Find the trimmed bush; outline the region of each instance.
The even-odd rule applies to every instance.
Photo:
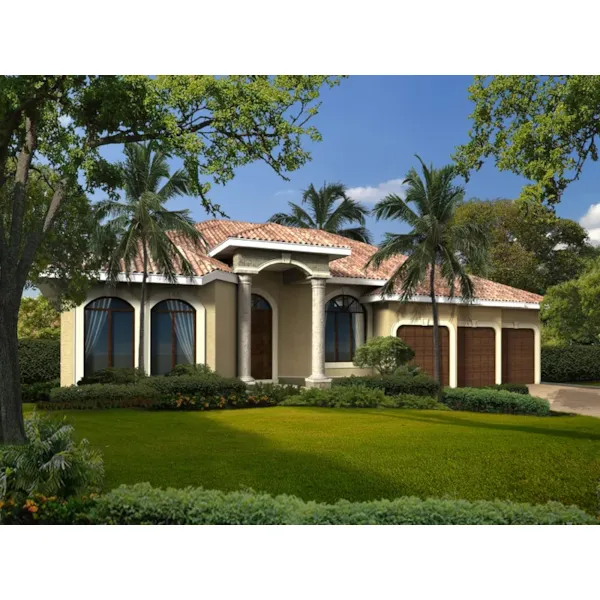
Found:
[[[335,378],[332,382],[332,386],[336,387],[343,386],[359,386],[383,390],[386,395],[394,396],[404,394],[435,397],[439,390],[439,383],[425,374],[416,374],[418,375],[390,376],[379,377],[377,376],[355,376]]]
[[[415,355],[414,351],[398,337],[394,336],[380,336],[371,339],[357,349],[354,358],[354,365],[360,368],[370,368],[374,369],[381,375],[389,375],[393,374],[395,370],[409,362]]]
[[[543,346],[541,353],[541,362],[542,380],[549,382],[571,382],[600,381],[600,345],[572,345],[570,346]]]
[[[273,496],[252,491],[225,492],[195,488],[161,490],[145,482],[130,486],[122,486],[94,499],[40,502],[35,515],[24,508],[13,506],[0,509],[0,518],[7,523],[32,523],[59,524],[76,523],[132,525],[136,524],[255,525],[401,525],[475,525],[598,524],[597,519],[575,506],[568,507],[558,502],[535,505],[505,501],[475,501],[440,499],[422,499],[410,497],[362,502],[339,501],[334,504],[317,503],[286,495]]]
[[[60,341],[55,339],[20,339],[18,343],[18,347],[21,378],[21,383],[28,384],[50,381],[60,378]]]
[[[447,406],[439,402],[434,398],[426,396],[419,396],[406,394],[395,396],[385,396],[385,401],[379,406],[382,407],[409,409],[432,410],[451,410]]]
[[[382,390],[368,388],[364,386],[349,386],[336,388],[322,389],[311,388],[305,390],[300,394],[284,400],[281,404],[285,406],[306,406],[339,407],[371,408],[379,406],[385,401],[385,395]]]
[[[71,495],[84,493],[101,485],[104,474],[103,462],[100,452],[89,447],[87,439],[75,444],[73,427],[62,420],[52,419],[34,412],[24,419],[27,444],[15,446],[0,446],[0,500],[4,501],[9,498],[21,503],[28,497],[37,493],[49,496],[67,497]]]
[[[209,376],[215,374],[213,370],[207,365],[202,363],[197,364],[179,364],[174,367],[166,376]]]
[[[480,389],[488,389],[503,390],[519,394],[528,395],[529,391],[528,386],[524,384],[506,383],[502,384],[498,384],[491,386],[486,386]]]
[[[60,379],[50,381],[27,384],[22,384],[22,402],[27,403],[46,402],[50,400],[50,394],[51,390],[60,387]]]
[[[111,384],[119,385],[132,384],[136,384],[148,377],[143,370],[138,368],[116,368],[110,367],[99,370],[90,375],[83,377],[78,383],[78,385]]]
[[[550,405],[547,400],[531,396],[506,391],[481,388],[446,388],[443,393],[442,402],[454,410],[477,412],[515,414],[545,416],[550,415]]]
[[[225,378],[217,375],[212,375],[203,377],[199,376],[169,377],[165,376],[151,377],[144,381],[143,385],[151,387],[161,394],[161,396],[173,396],[177,394],[212,397],[215,396],[228,396],[234,394],[241,396],[245,394],[246,390],[246,386],[241,380],[229,378]]]
[[[51,391],[50,396],[50,402],[39,402],[38,407],[45,409],[77,409],[100,408],[121,408],[143,406],[149,406],[156,400],[160,399],[160,393],[155,389],[144,384],[133,385],[129,384],[89,384],[91,385],[62,387]]]

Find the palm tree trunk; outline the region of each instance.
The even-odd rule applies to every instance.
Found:
[[[440,391],[437,397],[441,398],[443,385],[441,369],[441,348],[439,330],[439,321],[438,306],[435,293],[435,262],[432,262],[430,269],[430,296],[432,305],[433,327],[433,342],[434,364],[434,379],[440,383]]]
[[[139,348],[138,349],[138,368],[145,372],[145,354],[144,350],[145,344],[145,314],[146,292],[146,285],[148,265],[148,259],[146,243],[144,239],[143,244],[143,275],[141,287],[140,308]]]

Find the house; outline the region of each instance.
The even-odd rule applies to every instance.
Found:
[[[399,335],[416,351],[415,362],[431,373],[433,366],[431,307],[426,288],[408,303],[400,304],[398,290],[384,296],[380,289],[405,257],[389,261],[376,270],[364,265],[377,248],[322,231],[226,220],[210,220],[197,224],[210,248],[204,253],[192,248],[183,238],[175,241],[194,267],[195,278],[180,276],[175,286],[151,268],[145,312],[145,371],[162,375],[179,363],[205,363],[224,376],[237,376],[244,380],[304,383],[309,386],[328,386],[332,377],[369,373],[352,366],[354,350],[372,336]],[[435,292],[439,300],[444,384],[452,386],[478,386],[504,382],[536,383],[540,382],[540,343],[539,310],[541,296],[475,277],[475,299],[469,304],[452,296],[441,282]],[[61,385],[73,385],[85,374],[107,366],[122,367],[138,366],[139,290],[142,276],[140,259],[130,279],[111,287],[101,282],[92,287],[84,303],[61,316]]]

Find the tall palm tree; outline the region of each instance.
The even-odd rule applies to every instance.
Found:
[[[454,219],[455,210],[464,198],[464,188],[453,183],[457,173],[453,165],[448,165],[438,169],[426,165],[417,154],[422,170],[421,177],[413,167],[408,173],[403,183],[407,186],[405,199],[391,193],[375,205],[374,212],[377,219],[397,219],[412,227],[411,232],[402,234],[386,233],[383,242],[368,263],[378,266],[384,261],[398,255],[407,254],[408,258],[396,269],[384,287],[384,294],[397,287],[401,289],[400,296],[402,301],[409,301],[421,286],[426,284],[431,301],[433,321],[434,378],[441,383],[441,350],[439,332],[438,304],[435,293],[436,277],[447,284],[452,298],[457,287],[461,297],[468,301],[472,300],[474,293],[474,284],[468,274],[468,267],[484,268],[486,262],[488,243],[485,229],[475,223],[455,224]]]
[[[168,211],[165,206],[166,202],[178,196],[190,195],[189,176],[185,169],[180,169],[170,174],[167,155],[151,143],[143,144],[134,143],[124,146],[125,161],[120,165],[123,178],[124,201],[104,200],[97,205],[98,222],[109,219],[102,227],[101,239],[113,241],[107,268],[109,283],[115,284],[122,273],[129,279],[137,259],[141,256],[143,273],[140,293],[139,368],[144,369],[144,350],[146,285],[149,265],[158,270],[171,282],[175,283],[179,271],[190,278],[195,274],[192,265],[175,243],[182,238],[199,247],[203,244],[203,237],[195,227],[189,210]]]
[[[303,191],[302,204],[307,206],[307,210],[295,203],[289,201],[290,213],[275,213],[268,221],[289,226],[322,230],[354,240],[367,243],[371,243],[371,236],[365,225],[365,218],[370,212],[358,202],[348,197],[346,187],[340,183],[329,183],[325,183],[318,191],[312,183],[307,189]],[[353,224],[358,224],[352,228],[348,226]]]

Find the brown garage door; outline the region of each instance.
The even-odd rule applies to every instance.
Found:
[[[502,373],[502,379],[503,383],[534,383],[534,332],[530,329],[516,329],[504,328],[502,331],[502,354],[503,358]]]
[[[434,372],[433,331],[433,326],[402,326],[398,328],[397,335],[415,351],[415,358],[410,362],[417,365],[424,371],[433,376]],[[443,326],[439,328],[442,353],[442,381],[445,386],[449,385],[449,335],[448,328]]]
[[[493,328],[458,327],[458,386],[478,387],[494,385],[495,381],[495,332]]]

